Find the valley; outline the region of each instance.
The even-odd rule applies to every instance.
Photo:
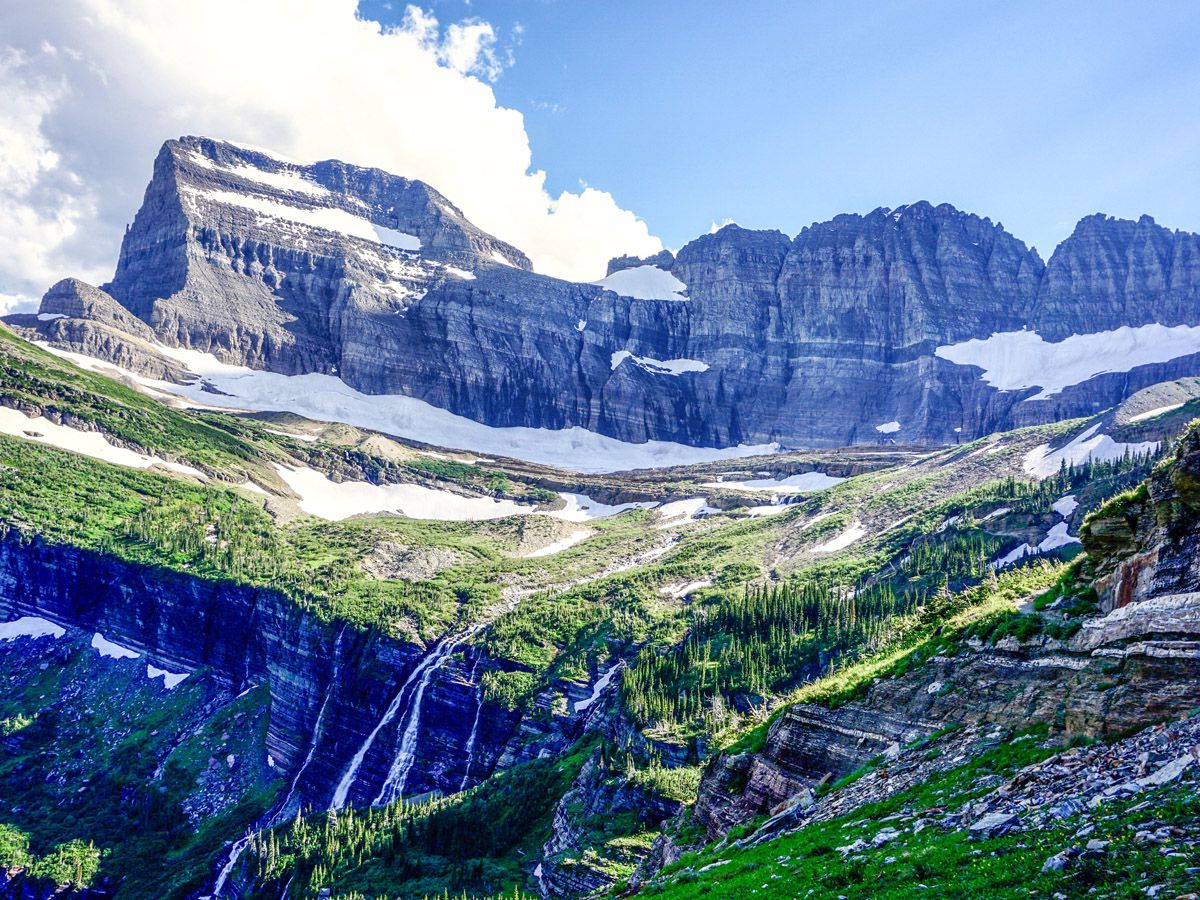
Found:
[[[150,898],[736,896],[897,896],[922,883],[936,896],[1183,896],[1196,881],[1197,682],[1200,401],[1191,268],[1149,277],[1146,240],[1187,261],[1197,237],[1103,217],[1085,220],[1047,263],[988,220],[924,204],[816,225],[795,237],[728,227],[658,259],[615,260],[602,284],[582,285],[532,274],[522,252],[480,231],[429,185],[329,160],[305,167],[219,141],[191,137],[166,144],[110,285],[58,282],[35,313],[7,316],[0,339],[0,897]],[[1079,259],[1089,253],[1163,289],[1080,308]]]

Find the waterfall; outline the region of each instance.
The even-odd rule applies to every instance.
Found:
[[[452,636],[445,637],[419,662],[397,692],[382,717],[358,749],[336,787],[330,806],[333,811],[344,807],[350,790],[357,779],[362,763],[380,731],[392,721],[400,710],[403,701],[414,682],[421,681],[423,689],[427,673],[441,662],[441,656],[448,647],[453,647],[472,632],[468,632],[461,638],[456,639]]]
[[[243,837],[233,843],[229,857],[219,873],[213,888],[212,897],[220,899],[225,884],[239,859],[251,839],[253,832],[249,830]]]
[[[424,695],[437,671],[445,665],[460,646],[489,625],[498,616],[515,608],[519,598],[513,597],[491,612],[490,616],[455,634],[447,634],[422,659],[396,693],[384,714],[355,754],[338,784],[330,804],[330,810],[343,808],[363,762],[378,735],[399,713],[407,696],[412,698],[405,713],[397,751],[384,784],[372,805],[393,801],[401,795],[409,772],[415,761],[415,746],[419,732],[421,709]]]
[[[578,713],[590,708],[599,698],[609,685],[614,677],[623,664],[619,661],[608,670],[600,676],[593,688],[589,697],[574,703],[574,711]]]
[[[293,777],[283,801],[258,824],[255,830],[273,827],[278,824],[294,798],[300,779],[313,759],[319,742],[324,730],[325,715],[332,696],[336,690],[340,674],[340,654],[342,640],[347,626],[344,622],[335,641],[332,674],[314,724],[313,735],[305,758]],[[212,897],[220,898],[224,886],[254,833],[252,829],[244,836],[232,844],[229,855],[214,884]]]
[[[393,802],[403,794],[408,775],[416,759],[416,746],[420,731],[420,720],[424,695],[436,674],[451,658],[456,648],[474,632],[470,631],[455,639],[442,641],[426,659],[429,663],[424,668],[404,718],[399,743],[387,776],[372,805],[376,806]]]
[[[331,679],[314,725],[313,735],[305,759],[297,770],[282,803],[277,807],[277,811],[268,823],[267,828],[279,823],[278,820],[287,810],[294,797],[301,778],[311,762],[324,732],[326,712],[340,677],[340,647],[346,627],[344,622],[335,641],[333,663]]]
[[[470,675],[470,681],[475,687],[477,706],[476,712],[466,747],[466,755],[467,759],[463,778],[459,788],[460,793],[467,788],[473,760],[473,754],[483,707],[482,687],[475,678],[483,655],[479,655],[476,659]]]

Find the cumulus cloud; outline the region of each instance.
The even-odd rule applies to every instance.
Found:
[[[5,249],[0,258],[0,310],[27,302],[29,284],[43,285],[55,280],[58,250],[79,231],[80,225],[96,213],[95,194],[62,161],[44,130],[45,121],[67,90],[62,80],[41,75],[30,64],[26,54],[12,47],[0,50],[0,88],[6,99],[0,106],[0,241]],[[38,54],[53,51],[39,48]]]
[[[410,6],[400,26],[388,28],[356,16],[356,0],[208,0],[45,0],[0,5],[0,187],[0,238],[7,250],[0,258],[0,304],[35,295],[64,274],[102,281],[111,273],[123,227],[135,213],[161,141],[184,134],[200,134],[268,147],[299,160],[338,158],[426,181],[447,195],[478,225],[526,251],[540,272],[580,280],[598,278],[611,255],[655,253],[662,245],[636,216],[594,187],[553,196],[545,190],[546,174],[535,169],[521,113],[498,106],[490,84],[512,62],[489,22],[473,19],[442,26],[431,13]]]

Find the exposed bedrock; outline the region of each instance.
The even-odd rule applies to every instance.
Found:
[[[937,656],[902,676],[877,679],[862,698],[833,709],[802,703],[785,709],[771,725],[760,752],[722,755],[707,769],[694,813],[712,839],[757,816],[804,802],[818,783],[850,773],[879,755],[888,756],[946,726],[989,724],[1015,730],[1041,722],[1068,736],[1115,737],[1195,710],[1200,666],[1200,435],[1193,428],[1180,439],[1173,457],[1155,469],[1144,485],[1101,506],[1080,531],[1098,598],[1098,609],[1068,641],[1039,637],[1023,643],[1010,636],[989,647],[973,640],[952,656]]]

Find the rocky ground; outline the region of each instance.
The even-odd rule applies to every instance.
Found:
[[[697,891],[715,896],[894,897],[914,888],[934,896],[981,896],[971,884],[994,884],[996,897],[1165,897],[1194,900],[1200,887],[1200,715],[1147,729],[1111,743],[1092,743],[1054,751],[1043,731],[1011,732],[970,727],[902,750],[819,798],[807,797],[740,839],[728,840],[697,856],[677,857],[662,876],[649,880],[647,892],[690,897]],[[809,885],[807,891],[787,892],[787,879],[794,885]]]
[[[982,797],[951,809],[936,807],[908,810],[879,822],[885,827],[836,849],[846,859],[868,847],[881,847],[929,827],[965,832],[976,840],[1041,829],[1067,820],[1078,826],[1073,843],[1045,861],[1045,871],[1066,871],[1079,859],[1098,859],[1112,842],[1088,839],[1096,830],[1096,822],[1114,818],[1111,810],[1115,802],[1150,794],[1154,789],[1179,782],[1193,787],[1200,782],[1200,717],[1153,727],[1125,740],[1069,749],[1026,767]],[[801,826],[817,821],[839,818],[908,787],[950,766],[924,763],[925,750],[916,748],[882,769],[867,774],[826,802],[818,803],[795,823]],[[1146,821],[1134,832],[1133,841],[1162,846],[1162,855],[1195,861],[1200,839],[1200,821],[1189,827],[1163,825],[1154,819],[1154,801],[1146,798],[1125,810],[1126,814],[1145,813]],[[770,822],[747,842],[762,843],[773,831]],[[959,750],[963,741],[952,742],[944,749],[947,754]],[[951,761],[961,763],[965,756],[959,752]],[[1187,874],[1200,875],[1200,868]]]

